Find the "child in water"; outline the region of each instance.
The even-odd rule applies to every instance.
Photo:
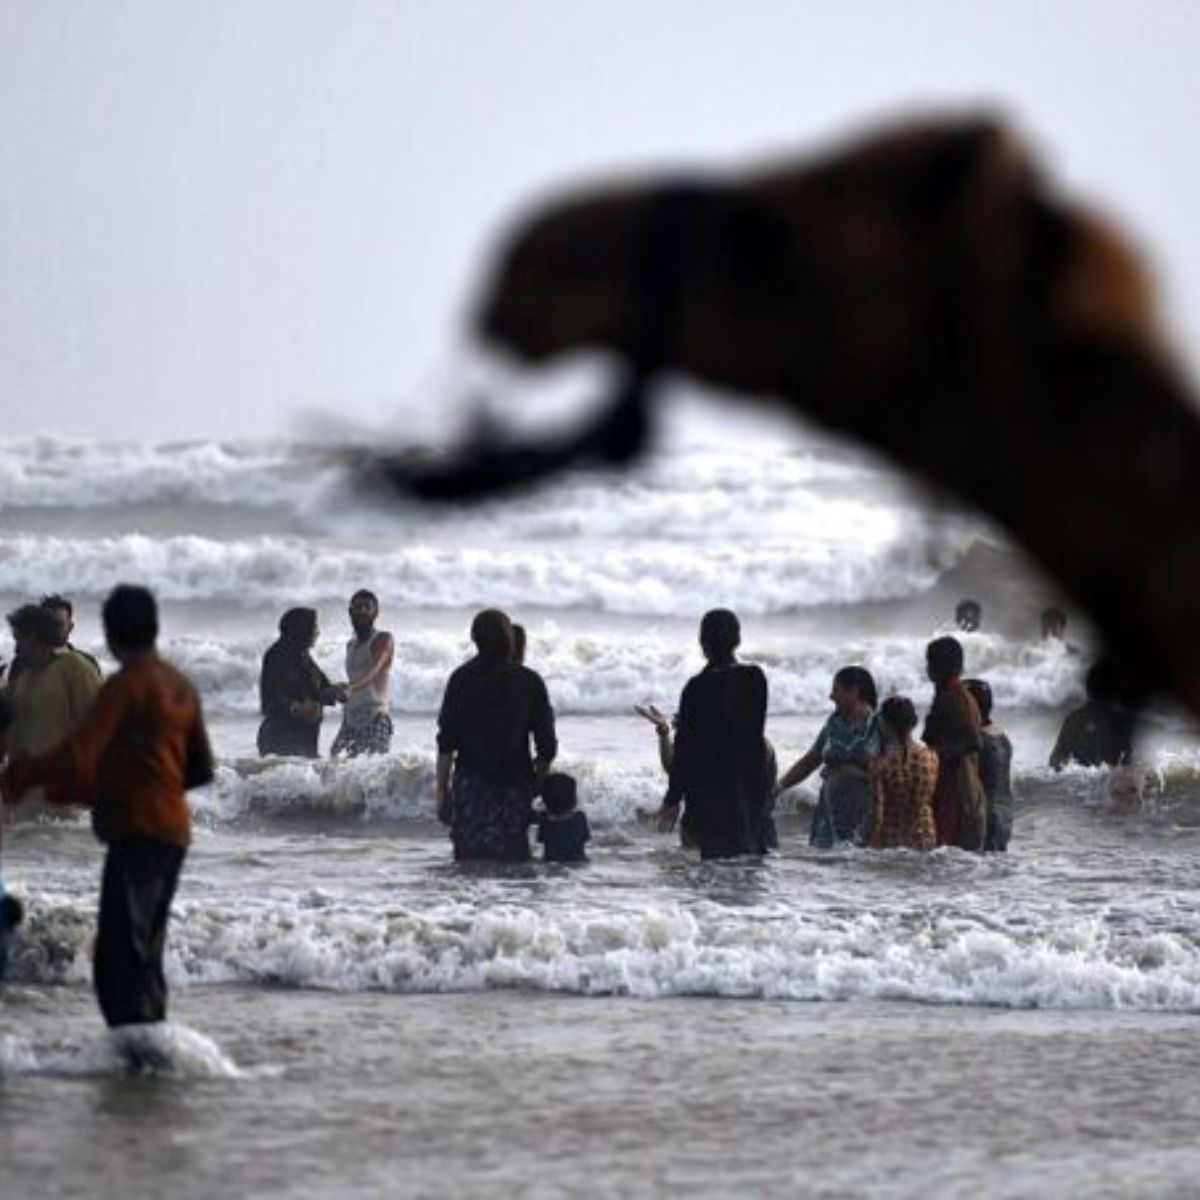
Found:
[[[575,778],[564,773],[550,773],[542,785],[543,812],[537,814],[537,841],[543,845],[543,861],[563,863],[584,862],[587,858],[585,847],[590,838],[590,829],[586,813],[577,806],[577,788]]]
[[[871,812],[867,842],[874,849],[897,849],[932,850],[936,840],[932,801],[938,774],[938,759],[936,753],[918,743],[912,735],[919,721],[914,705],[908,698],[893,696],[884,701],[879,713],[879,729],[882,736],[881,754],[871,761]]]

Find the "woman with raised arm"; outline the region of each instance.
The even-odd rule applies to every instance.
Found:
[[[712,610],[702,618],[699,641],[707,666],[687,683],[681,696],[674,743],[668,748],[662,745],[670,738],[660,736],[660,756],[669,773],[668,791],[658,815],[660,829],[672,830],[682,815],[686,842],[697,844],[703,859],[764,854],[771,846],[771,783],[765,737],[767,681],[760,667],[738,662],[735,651],[740,643],[740,625],[735,614],[727,610]]]

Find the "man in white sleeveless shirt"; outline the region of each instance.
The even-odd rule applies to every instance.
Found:
[[[342,725],[331,747],[330,755],[352,757],[366,754],[383,754],[389,751],[393,729],[389,708],[389,682],[394,653],[392,634],[375,628],[379,610],[378,598],[370,591],[358,590],[349,601],[349,617],[355,636],[347,642],[346,668],[348,681]]]

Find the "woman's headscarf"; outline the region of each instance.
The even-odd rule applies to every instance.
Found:
[[[317,612],[310,608],[293,608],[284,613],[279,622],[279,630],[282,640],[291,646],[306,650],[312,645],[317,626]]]

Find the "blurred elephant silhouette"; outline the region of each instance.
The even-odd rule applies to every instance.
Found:
[[[581,429],[541,441],[477,437],[435,461],[385,455],[377,464],[393,487],[428,500],[467,501],[527,485],[569,466],[626,463],[644,447],[653,417],[653,382],[667,369],[728,390],[734,403],[779,405],[883,452],[899,465],[991,515],[1093,620],[1135,691],[1168,693],[1200,716],[1200,426],[1187,383],[1161,337],[1150,280],[1135,254],[1107,221],[1056,191],[1017,137],[999,120],[981,116],[916,122],[881,131],[809,161],[779,163],[736,177],[659,178],[566,196],[528,219],[502,252],[476,318],[478,334],[531,364],[582,348],[609,351],[624,364],[623,381],[609,403]]]

